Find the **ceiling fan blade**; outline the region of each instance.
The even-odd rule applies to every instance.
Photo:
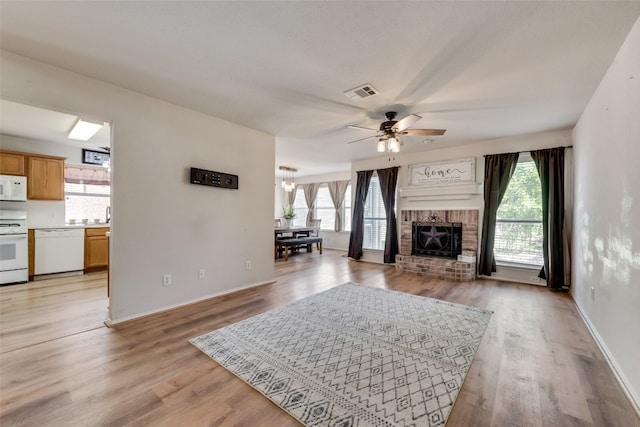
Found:
[[[356,129],[363,130],[367,130],[378,131],[378,129],[371,128],[355,125],[347,125],[346,128]]]
[[[351,141],[347,142],[347,144],[351,144],[357,142],[358,142],[369,139],[378,137],[378,135],[372,135],[367,137],[366,137]]]
[[[397,132],[402,135],[415,136],[438,136],[443,135],[446,131],[446,129],[409,129]]]
[[[398,121],[395,125],[391,128],[397,131],[402,131],[410,126],[414,123],[421,119],[421,117],[417,115],[413,114],[410,115]]]

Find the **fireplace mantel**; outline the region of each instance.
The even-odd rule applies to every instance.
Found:
[[[403,187],[399,189],[399,197],[405,198],[409,201],[450,200],[460,200],[471,199],[473,196],[481,194],[481,183],[472,183],[470,184],[450,184],[442,185],[420,186],[415,186]]]

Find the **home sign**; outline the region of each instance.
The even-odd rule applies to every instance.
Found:
[[[475,157],[462,159],[409,165],[409,186],[415,186],[475,183]]]

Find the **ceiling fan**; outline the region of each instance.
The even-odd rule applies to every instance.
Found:
[[[411,114],[399,121],[395,120],[397,113],[393,111],[385,113],[387,120],[381,123],[379,129],[370,128],[354,125],[349,125],[345,127],[351,128],[375,131],[378,132],[374,135],[348,142],[349,144],[373,138],[379,138],[377,149],[378,152],[399,152],[400,146],[403,144],[398,135],[417,136],[436,136],[443,135],[447,129],[408,129],[412,124],[421,119],[419,115]]]

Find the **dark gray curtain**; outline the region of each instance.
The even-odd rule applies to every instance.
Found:
[[[494,244],[496,224],[496,218],[497,210],[503,198],[511,178],[517,165],[519,153],[507,153],[505,154],[489,155],[485,157],[484,184],[484,207],[482,237],[480,246],[479,269],[479,274],[489,276],[496,271],[496,266],[494,252]]]
[[[395,211],[396,188],[398,172],[398,167],[377,170],[380,184],[383,201],[386,213],[386,234],[384,254],[384,263],[395,263],[396,255],[398,252],[398,244],[397,225]]]
[[[357,181],[355,195],[353,202],[353,209],[352,224],[349,243],[348,257],[358,260],[362,257],[363,234],[364,228],[364,210],[368,189],[373,172],[372,170],[370,171],[363,171],[357,172]]]
[[[563,238],[564,216],[564,177],[565,151],[563,146],[558,148],[531,151],[531,156],[536,166],[540,178],[542,194],[543,242],[543,253],[544,265],[539,277],[546,278],[548,288],[559,289],[564,286],[564,243]]]

